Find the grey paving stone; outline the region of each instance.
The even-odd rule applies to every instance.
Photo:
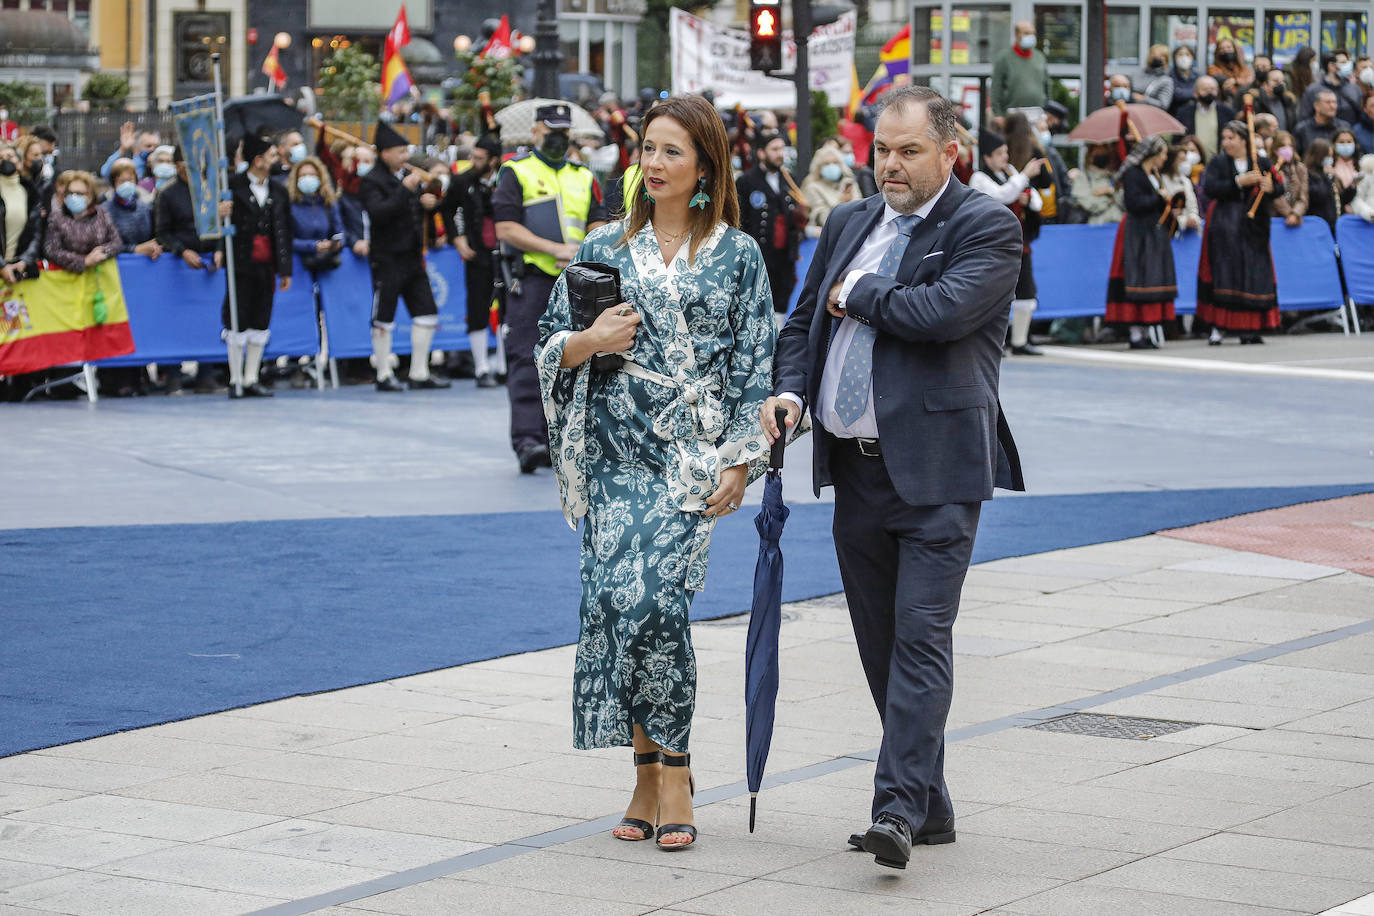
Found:
[[[1099,632],[1093,628],[1070,626],[1049,622],[1000,619],[971,612],[958,618],[954,628],[955,637],[976,637],[993,638],[1039,644],[1057,642]]]
[[[41,751],[39,755],[93,760],[150,767],[181,772],[207,770],[267,756],[273,752],[263,749],[168,737],[139,730],[102,737]]]
[[[1287,611],[1268,610],[1247,604],[1212,605],[1179,612],[1166,617],[1129,624],[1126,628],[1135,631],[1260,643],[1271,645],[1330,631],[1361,622],[1361,618],[1328,613],[1293,614]]]
[[[391,831],[455,839],[484,844],[498,844],[564,827],[577,821],[573,819],[466,804],[457,804],[400,796],[389,796],[316,813],[313,820]]]
[[[1374,603],[1371,599],[1374,583],[1368,578],[1351,572],[1338,576],[1289,586],[1259,595],[1250,596],[1233,602],[1251,608],[1287,611],[1297,613],[1335,614],[1361,619],[1374,618]]]
[[[682,902],[675,907],[676,911],[711,916],[736,916],[740,914],[763,913],[773,914],[792,913],[827,914],[831,916],[866,916],[870,914],[910,914],[917,911],[925,916],[969,916],[980,911],[981,907],[920,900],[916,901],[903,897],[757,879]]]
[[[82,791],[0,782],[0,817],[37,807],[81,797],[86,794]]]
[[[919,850],[919,854],[937,865],[988,871],[998,871],[1068,880],[1076,880],[1135,860],[1139,854],[1083,846],[1074,836],[1043,836],[1035,840],[966,832],[954,843]]]
[[[994,657],[1006,655],[1040,645],[1039,641],[1016,640],[983,636],[963,635],[956,634],[954,638],[954,651],[956,655],[964,655]]]
[[[715,874],[757,877],[821,858],[831,852],[790,844],[772,843],[757,836],[746,839],[701,832],[698,841],[700,845],[691,850],[691,855],[679,855],[672,861],[675,869],[710,872]],[[619,862],[637,863],[648,866],[663,866],[665,853],[651,841],[631,842],[619,840],[607,834],[599,834],[556,846],[557,852]],[[704,821],[712,823],[722,818],[713,810]],[[733,811],[729,816],[738,817]]]
[[[316,726],[377,734],[410,728],[452,717],[450,713],[408,709],[399,709],[335,700],[329,693],[309,696],[300,696],[236,710],[234,716],[312,727]]]
[[[1232,749],[1223,747],[1208,747],[1153,765],[1159,770],[1195,770],[1231,776],[1317,784],[1323,786],[1353,788],[1374,782],[1374,765],[1337,760],[1325,760],[1311,757]]]
[[[1209,835],[1213,829],[1168,824],[1117,816],[1099,816],[1013,806],[998,806],[957,818],[956,829],[961,837],[965,834],[1016,838],[1028,840],[1070,844],[1090,848],[1136,854],[1152,854]]]
[[[253,851],[273,855],[335,863],[388,872],[400,872],[485,848],[482,844],[394,831],[385,831],[299,819],[293,819],[209,841],[209,845]]]
[[[1088,634],[1073,640],[1072,645],[1097,649],[1120,650],[1149,653],[1156,653],[1199,660],[1216,660],[1237,656],[1260,647],[1259,643],[1142,632],[1126,629],[1111,629]]]
[[[398,916],[452,916],[456,914],[481,914],[485,916],[531,916],[538,913],[563,914],[574,916],[632,916],[653,911],[653,906],[590,898],[468,881],[456,878],[444,878],[360,899],[349,905],[353,914],[380,913]]]
[[[1236,551],[1222,556],[1192,560],[1168,566],[1167,569],[1197,572],[1309,581],[1342,574],[1342,569],[1244,551]]]
[[[1374,817],[1366,816],[1371,810],[1368,806],[1360,807],[1352,805],[1338,794],[1304,806],[1300,806],[1233,826],[1232,830],[1239,833],[1284,838],[1316,843],[1363,848],[1368,848],[1374,833]]]
[[[222,809],[108,795],[91,795],[18,813],[11,816],[13,820],[69,827],[95,829],[115,833],[192,843],[272,823],[277,817]]]
[[[1149,693],[1111,702],[1093,707],[1092,712],[1115,715],[1151,717],[1177,721],[1192,721],[1250,729],[1264,729],[1305,720],[1304,714],[1307,710],[1292,708],[1175,697]],[[1187,735],[1180,731],[1179,736]]]
[[[75,790],[83,792],[105,792],[176,775],[174,771],[158,768],[49,756],[38,754],[22,754],[0,759],[0,781],[26,785]]]
[[[1363,634],[1309,649],[1287,654],[1276,661],[1287,667],[1322,669],[1332,671],[1343,671],[1366,675],[1374,675],[1374,634]]]
[[[1056,622],[1074,623],[1058,611],[1079,611],[1088,614],[1102,614],[1100,626],[1116,626],[1131,620],[1162,616],[1205,605],[1206,601],[1199,598],[1168,598],[1155,594],[1141,596],[1085,593],[1081,589],[1044,595],[1012,603],[1013,606],[1052,610],[1047,611]],[[1088,616],[1081,625],[1091,625],[1085,621],[1095,619]]]
[[[1114,564],[1090,561],[1086,559],[1078,560],[1057,556],[1053,552],[1037,555],[1010,558],[977,564],[972,569],[1006,572],[1025,572],[1045,575],[1075,577],[1085,579],[1108,579],[1156,568],[1154,564],[1147,561]]]
[[[1077,883],[1059,887],[1007,904],[1002,908],[988,913],[1025,914],[1029,916],[1151,916],[1273,916],[1301,911],[1175,895],[1149,890],[1099,887]]]
[[[1280,778],[1278,773],[1273,774],[1273,778],[1237,775],[1233,773],[1158,764],[1112,774],[1093,781],[1092,785],[1195,798],[1209,798],[1233,801],[1274,800],[1294,805],[1329,796],[1340,790],[1336,786]]]
[[[199,773],[184,775],[118,790],[117,795],[286,817],[299,816],[359,802],[375,797],[372,793],[226,775],[221,773]]]
[[[1173,796],[1100,786],[1082,785],[1056,789],[1021,801],[1020,807],[1110,817],[1123,817],[1163,824],[1225,829],[1273,814],[1285,806],[1281,804],[1244,803],[1215,799]]]
[[[318,725],[277,722],[265,719],[245,717],[229,712],[190,719],[158,726],[152,731],[162,737],[284,751],[306,750],[364,736],[370,733],[356,730],[330,728]]]
[[[744,879],[735,875],[724,875],[689,869],[673,864],[674,859],[689,855],[689,851],[660,856],[661,864],[650,865],[581,856],[546,850],[537,854],[537,864],[518,857],[464,872],[463,880],[484,884],[566,894],[581,897],[665,907],[739,883]]]
[[[425,725],[396,730],[395,734],[441,741],[468,742],[486,746],[520,748],[543,752],[572,750],[571,714],[562,724],[550,725],[529,723],[516,727],[510,721],[479,717],[454,717]]]
[[[1277,873],[1262,870],[1155,857],[1135,862],[1084,880],[1090,885],[1128,888],[1141,891],[1154,891],[1166,886],[1176,894],[1257,906],[1269,906],[1315,912],[1348,900],[1373,888],[1374,879],[1364,882]]]
[[[987,735],[958,742],[960,746],[981,747],[1010,752],[1020,752],[1083,759],[1114,761],[1126,764],[1146,764],[1188,752],[1190,745],[1160,743],[1154,740],[1146,741],[1113,740],[1061,732],[1052,732],[1028,728],[1011,728]]]
[[[1052,593],[1077,587],[1104,578],[1100,576],[1075,576],[1055,573],[1048,570],[995,570],[983,565],[976,565],[971,567],[965,581],[965,588],[971,585],[1035,591],[1041,593]]]
[[[397,792],[453,778],[453,771],[396,762],[382,763],[302,753],[277,755],[225,768],[221,772],[227,775],[329,788],[337,788],[379,793]]]
[[[364,868],[238,849],[198,845],[183,845],[104,865],[98,869],[101,873],[156,882],[190,883],[200,887],[267,897],[299,899],[383,876],[387,872],[376,868]]]
[[[1232,833],[1221,833],[1161,853],[1164,857],[1226,865],[1232,865],[1269,871],[1359,881],[1374,881],[1374,837],[1370,837],[1370,848],[1360,849],[1323,844]]]
[[[0,859],[82,869],[92,868],[106,863],[174,846],[172,841],[114,833],[108,831],[35,824],[5,819],[0,821]]]
[[[627,773],[625,784],[619,789],[575,785],[525,777],[510,776],[501,773],[465,774],[452,780],[422,787],[403,793],[410,797],[457,803],[499,805],[506,809],[574,819],[595,819],[623,809],[628,803],[633,789],[633,776]]]
[[[7,889],[69,873],[69,869],[56,866],[17,861],[0,858],[0,897]]]
[[[1352,704],[1342,708],[1286,722],[1286,727],[1292,730],[1370,739],[1374,739],[1374,699]]]
[[[947,747],[945,769],[947,781],[952,792],[958,797],[991,804],[1010,803],[1067,785],[1073,785],[1128,768],[1131,764],[1119,761],[1012,752],[967,745],[961,742]]]
[[[1162,674],[1177,672],[1197,664],[1196,657],[1176,656],[1152,652],[1142,652],[1098,647],[1080,646],[1074,641],[1070,641],[1028,649],[1017,654],[1017,659],[1028,662],[1056,664],[1071,667],[1094,667],[1134,672],[1137,680]]]
[[[1286,727],[1250,733],[1225,742],[1223,746],[1232,749],[1275,753],[1331,760],[1342,760],[1374,765],[1374,739],[1339,736],[1290,730]]]
[[[1125,577],[1088,584],[1067,592],[1073,594],[1109,597],[1119,596],[1212,603],[1230,600],[1291,585],[1291,580],[1250,576],[1226,576],[1200,572],[1192,572],[1164,569],[1155,569]]]
[[[1161,695],[1240,703],[1327,710],[1374,698],[1374,675],[1369,675],[1286,666],[1282,656],[1272,662],[1249,665],[1181,683],[1160,688],[1155,692]]]
[[[41,910],[83,916],[235,916],[286,901],[285,899],[243,894],[180,884],[136,879],[90,872],[75,872],[11,890],[7,896],[11,902]]]
[[[528,762],[532,756],[529,750],[459,741],[442,741],[392,734],[371,736],[337,743],[316,749],[312,753],[323,756],[383,763],[403,761],[407,764],[441,770],[452,770],[468,772],[485,772],[499,770]]]

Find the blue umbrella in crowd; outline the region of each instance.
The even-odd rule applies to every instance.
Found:
[[[754,832],[757,800],[772,739],[779,682],[779,644],[783,558],[779,543],[789,511],[783,502],[781,473],[786,434],[785,410],[778,409],[777,424],[782,433],[773,444],[761,508],[754,521],[761,540],[755,575],[746,649],[746,748],[747,782],[751,794],[749,831]]]

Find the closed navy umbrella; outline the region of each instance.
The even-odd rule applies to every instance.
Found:
[[[754,522],[760,536],[760,549],[755,571],[753,596],[746,647],[746,749],[747,783],[751,795],[749,832],[754,832],[757,798],[771,744],[779,682],[779,644],[783,559],[779,542],[789,511],[783,502],[781,473],[786,433],[785,410],[779,408],[777,424],[781,434],[772,446],[761,509]]]

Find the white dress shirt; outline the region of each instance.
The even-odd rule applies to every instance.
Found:
[[[835,397],[846,355],[859,323],[850,317],[844,317],[840,322],[828,352],[821,379],[814,414],[827,431],[839,438],[878,438],[878,432],[871,385],[863,414],[851,424],[844,424],[834,410]],[[874,230],[862,245],[849,265],[839,297],[840,304],[844,305],[857,281],[866,275],[877,271],[888,248],[897,236],[896,218],[902,214],[885,203],[883,214]],[[948,188],[948,179],[942,189],[914,213],[924,221]],[[824,310],[829,290],[817,290],[817,308]],[[801,397],[788,391],[780,396],[802,407]]]
[[[775,171],[765,170],[764,176],[767,183],[775,195],[782,195],[780,173]]]
[[[265,207],[268,195],[268,178],[259,178],[248,172],[250,191],[260,207]]]

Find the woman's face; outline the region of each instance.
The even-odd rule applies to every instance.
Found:
[[[64,195],[80,195],[85,196],[89,201],[90,193],[89,187],[83,179],[73,179],[66,187]]]
[[[1339,150],[1340,144],[1346,143],[1351,144],[1358,154],[1359,147],[1352,132],[1343,130],[1335,135],[1332,142],[1333,150]],[[1356,156],[1344,157],[1337,151],[1335,155],[1337,159],[1354,159]]]
[[[1217,55],[1227,53],[1235,54],[1236,49],[1234,44],[1230,38],[1224,38],[1217,43],[1216,48]]]
[[[684,200],[695,194],[698,181],[706,173],[699,164],[694,144],[685,128],[670,116],[660,116],[651,122],[645,133],[641,150],[640,162],[648,192],[659,203],[680,199]]]
[[[1169,155],[1168,150],[1165,149],[1148,158],[1142,163],[1147,171],[1158,171],[1162,169]]]
[[[297,181],[309,175],[319,178],[319,172],[313,164],[302,164],[297,171]]]
[[[1222,130],[1221,143],[1224,153],[1234,159],[1244,158],[1247,153],[1246,142],[1236,134],[1229,130]]]
[[[25,167],[32,171],[35,168],[41,163],[43,156],[41,145],[35,142],[31,144],[28,148],[25,159]]]
[[[0,161],[9,161],[15,163],[16,166],[20,165],[18,153],[11,147],[3,145],[0,149]]]

